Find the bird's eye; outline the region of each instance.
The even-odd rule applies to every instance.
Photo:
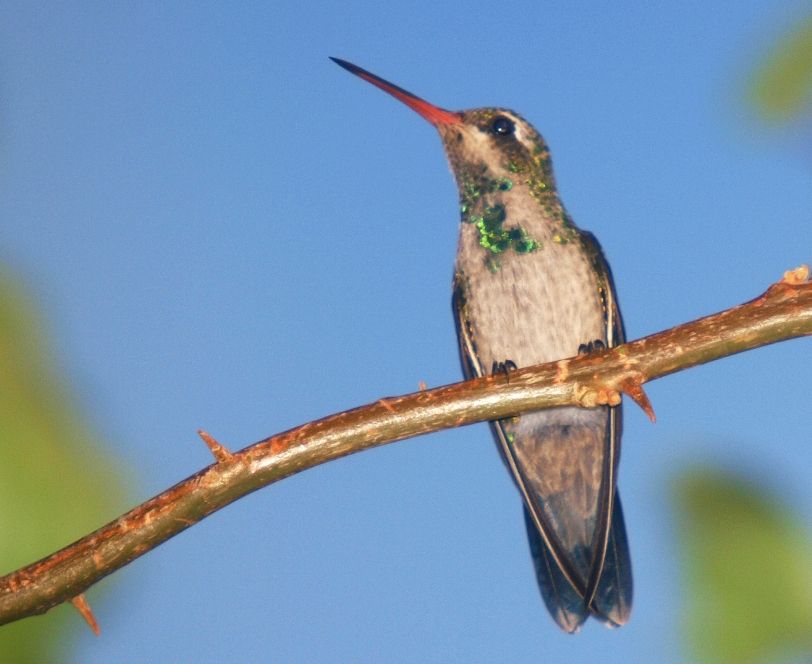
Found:
[[[515,130],[515,123],[505,116],[497,116],[492,122],[491,127],[491,131],[498,136],[505,136],[512,135]]]

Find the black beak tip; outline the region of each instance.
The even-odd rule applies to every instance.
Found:
[[[357,73],[359,69],[358,67],[347,61],[336,57],[328,56],[330,60],[331,60],[343,68],[353,73]]]

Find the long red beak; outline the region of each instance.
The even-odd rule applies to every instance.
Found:
[[[337,58],[331,57],[330,59],[343,68],[390,94],[408,106],[434,125],[462,123],[462,119],[459,113],[451,112],[433,105],[405,90],[353,64]]]

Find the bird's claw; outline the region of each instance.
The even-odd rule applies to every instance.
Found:
[[[586,355],[595,352],[603,350],[606,348],[606,344],[600,339],[596,339],[587,343],[583,343],[579,345],[578,352],[578,356]]]
[[[513,361],[509,359],[501,362],[493,361],[491,374],[503,374],[506,378],[507,383],[509,384],[510,378],[510,371],[514,371],[518,369],[517,364]]]

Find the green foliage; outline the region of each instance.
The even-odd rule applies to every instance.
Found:
[[[773,662],[800,657],[807,662],[812,655],[812,549],[808,534],[796,521],[788,509],[757,487],[736,476],[700,469],[683,472],[676,484],[675,495],[680,527],[679,538],[684,561],[686,608],[684,627],[696,660],[703,662]]]
[[[784,123],[812,111],[812,15],[778,43],[755,74],[750,89],[750,98],[757,111],[767,120],[776,123]]]
[[[15,282],[0,270],[0,454],[0,573],[6,573],[53,552],[115,517],[122,506],[122,488],[118,477],[99,449],[59,380],[39,323],[33,315],[31,306]],[[73,607],[61,606],[43,617],[30,618],[0,628],[0,661],[24,664],[65,660],[67,633],[88,628]]]

